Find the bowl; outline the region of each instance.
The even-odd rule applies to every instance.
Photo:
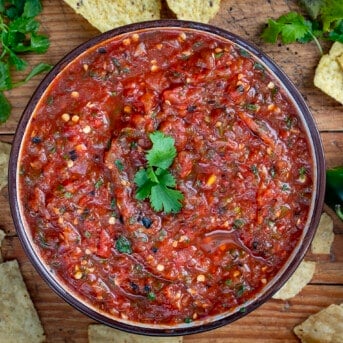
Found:
[[[213,26],[188,21],[162,20],[124,26],[102,34],[79,46],[60,61],[40,84],[26,107],[16,131],[10,159],[9,188],[11,211],[16,229],[24,250],[41,276],[53,290],[72,306],[100,323],[132,333],[157,336],[176,336],[202,332],[228,324],[248,314],[265,302],[287,281],[304,257],[318,225],[323,203],[325,179],[325,165],[320,137],[311,113],[297,89],[276,64],[254,45],[231,33]],[[161,140],[154,142],[156,132]]]

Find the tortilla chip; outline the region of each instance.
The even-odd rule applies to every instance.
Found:
[[[279,299],[286,300],[291,298],[297,295],[311,280],[314,274],[315,270],[315,262],[309,261],[302,261],[294,273],[290,278],[278,292],[274,294],[273,299]]]
[[[7,185],[8,175],[8,168],[9,158],[11,147],[11,145],[6,143],[0,142],[0,190]]]
[[[88,335],[89,343],[183,343],[183,337],[151,337],[132,334],[113,329],[104,325],[98,325],[88,325]]]
[[[341,68],[342,73],[343,71],[343,54],[341,55],[337,57],[336,56],[336,60]]]
[[[15,260],[0,264],[0,338],[6,338],[1,342],[12,343],[37,343],[44,342],[45,340],[44,332],[38,316],[25,285],[17,261]]]
[[[182,0],[184,1],[176,0],[166,0],[169,7],[176,15],[178,19],[197,21],[203,23],[207,23],[216,15],[219,10],[220,6],[220,0]]]
[[[343,104],[343,72],[341,67],[337,59],[341,60],[340,59],[343,54],[343,43],[335,42],[330,50],[329,54],[323,55],[316,69],[315,74],[314,81],[314,85],[320,89],[325,93],[333,98],[342,104]]]
[[[317,231],[311,244],[311,249],[312,253],[317,254],[330,254],[331,246],[334,239],[333,225],[333,221],[331,217],[325,213],[323,213],[321,217],[320,222],[318,226]]]
[[[313,315],[312,315],[301,324],[294,328],[294,333],[300,338],[302,343],[343,343],[343,304],[339,305],[334,304]]]
[[[343,43],[338,42],[334,42],[329,52],[330,57],[335,58],[336,58],[342,55],[343,53]]]
[[[2,242],[5,237],[5,235],[6,235],[4,231],[0,230],[0,263],[4,261],[3,260],[1,252],[1,248]]]
[[[109,0],[105,1],[99,0],[63,0],[69,5],[79,14],[80,14],[102,33],[116,27],[136,22],[159,19],[160,18],[161,0],[132,0],[128,1],[122,0]]]

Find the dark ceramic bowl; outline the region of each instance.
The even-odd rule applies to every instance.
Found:
[[[9,189],[11,210],[17,232],[23,247],[35,268],[52,289],[67,302],[80,311],[97,321],[118,329],[139,334],[161,336],[176,336],[197,333],[213,329],[230,323],[251,312],[269,299],[287,280],[295,270],[303,258],[309,246],[318,225],[323,203],[325,179],[325,165],[320,137],[313,118],[301,95],[288,78],[271,59],[252,44],[235,35],[217,27],[191,22],[171,20],[140,23],[118,28],[100,35],[83,44],[71,52],[59,62],[40,84],[31,99],[22,116],[15,135],[10,161],[9,176]],[[313,161],[313,189],[312,200],[306,225],[299,242],[283,267],[261,292],[251,299],[245,305],[245,311],[241,311],[237,308],[231,311],[189,324],[182,324],[174,326],[144,324],[113,318],[101,313],[74,295],[72,291],[58,279],[54,275],[42,259],[23,218],[22,205],[19,196],[19,178],[21,149],[27,126],[34,110],[48,86],[60,72],[72,61],[88,49],[98,45],[111,38],[122,34],[137,32],[144,30],[157,30],[164,27],[186,30],[197,30],[223,38],[247,51],[270,71],[282,86],[297,109],[308,139]]]

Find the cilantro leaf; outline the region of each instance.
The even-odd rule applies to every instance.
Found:
[[[42,35],[38,35],[34,33],[31,34],[31,35],[29,44],[20,43],[15,47],[12,49],[16,52],[35,52],[41,54],[41,53],[45,53],[49,47],[50,43],[48,38],[46,36]]]
[[[302,38],[311,31],[311,24],[309,21],[305,20],[303,16],[298,14],[294,12],[290,12],[287,16],[287,14],[283,17],[284,25],[281,31],[282,40],[285,44],[293,42],[298,40]]]
[[[20,32],[24,34],[37,31],[39,27],[39,23],[34,19],[33,18],[29,18],[19,17],[10,23],[8,27],[9,31],[16,32]]]
[[[329,33],[327,37],[328,40],[337,41],[341,43],[343,43],[343,20],[341,20],[335,28],[331,31]]]
[[[317,38],[323,32],[317,28],[317,24],[306,19],[300,14],[296,12],[290,12],[283,15],[276,20],[269,19],[267,26],[262,33],[261,37],[265,42],[272,43],[276,43],[278,38],[281,38],[282,43],[287,44],[295,42],[308,42],[314,40],[321,54],[322,54],[322,48]]]
[[[290,12],[284,15],[283,15],[275,21],[269,18],[268,25],[262,34],[262,37],[266,42],[275,43],[280,35],[283,44],[285,44],[294,42],[303,38],[311,31],[311,23],[308,21],[301,15],[295,12]]]
[[[47,72],[51,70],[52,68],[53,67],[49,64],[44,63],[40,63],[36,65],[26,77],[24,80],[24,82],[27,82],[32,78],[37,75],[42,73],[43,72]]]
[[[25,70],[28,64],[27,63],[27,62],[15,54],[12,50],[8,49],[6,49],[8,53],[9,57],[8,60],[10,64],[10,65],[15,66],[15,69],[19,71]]]
[[[148,198],[153,209],[158,212],[163,210],[166,213],[175,213],[179,212],[182,206],[181,201],[183,198],[183,194],[179,191],[174,189],[176,185],[176,181],[174,177],[168,169],[172,164],[176,155],[176,149],[174,145],[174,139],[169,136],[165,136],[161,131],[157,131],[149,135],[149,136],[153,144],[152,148],[148,151],[146,156],[148,164],[147,168],[141,169],[135,174],[134,181],[137,186],[136,199],[142,201]]]
[[[12,81],[10,77],[9,66],[8,64],[1,61],[0,62],[0,91],[8,90],[12,88]]]
[[[159,167],[163,169],[168,169],[173,162],[176,155],[176,150],[174,144],[175,141],[172,137],[166,136],[160,131],[157,131],[149,135],[153,145],[152,149],[148,151],[147,158],[149,166]]]
[[[300,6],[301,4],[312,19],[316,19],[318,16],[320,12],[322,7],[324,4],[324,0],[299,0]]]
[[[151,193],[150,198],[153,209],[158,212],[164,209],[165,213],[175,213],[179,212],[182,206],[180,200],[183,200],[183,195],[179,191],[169,188],[162,184],[158,184],[151,188]]]
[[[11,105],[7,99],[4,95],[3,92],[0,92],[0,123],[2,123],[6,122],[9,117],[11,110]]]
[[[41,73],[50,71],[52,68],[53,67],[49,64],[44,63],[40,63],[34,67],[31,71],[25,78],[25,79],[16,83],[14,83],[12,88],[20,86],[24,84],[30,80],[32,78]]]
[[[267,26],[262,33],[262,35],[261,36],[264,41],[268,43],[276,43],[279,35],[281,31],[281,25],[275,21],[269,18]]]
[[[42,10],[41,0],[0,0],[0,93],[0,103],[1,107],[0,111],[0,123],[6,122],[12,107],[2,92],[19,86],[30,80],[33,77],[43,72],[50,70],[51,66],[42,62],[34,67],[24,80],[14,83],[12,81],[12,70],[22,71],[26,69],[29,64],[19,55],[22,53],[32,52],[39,53],[45,53],[49,47],[50,43],[47,37],[37,33],[40,24],[35,18]]]
[[[174,177],[169,171],[160,169],[157,169],[156,174],[158,177],[160,183],[165,185],[166,186],[171,187],[175,187],[176,186],[176,182]]]
[[[31,1],[26,1],[24,7],[23,12],[23,16],[29,18],[35,17],[36,16],[41,13],[42,9],[42,6],[39,0],[29,0]]]
[[[142,201],[149,197],[150,193],[151,193],[151,189],[154,184],[149,178],[145,169],[141,169],[135,174],[134,181],[138,187],[138,189],[136,193],[136,199]]]
[[[321,14],[321,19],[323,23],[323,31],[326,32],[330,30],[334,24],[343,19],[343,1],[341,0],[325,0],[325,4],[322,6],[320,14]]]

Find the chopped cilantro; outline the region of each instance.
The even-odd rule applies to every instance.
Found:
[[[132,252],[132,248],[131,243],[126,237],[121,235],[117,240],[115,246],[118,251],[118,252],[123,253],[131,254]]]
[[[236,295],[238,298],[242,297],[242,296],[247,289],[246,285],[242,283],[242,284],[237,285],[236,288]]]
[[[307,172],[306,167],[302,166],[303,167],[299,168],[298,173],[299,171],[299,176],[305,176]]]
[[[118,159],[114,161],[114,163],[117,168],[120,172],[124,170],[124,166],[121,160]]]
[[[224,52],[222,51],[217,53],[216,54],[215,52],[214,57],[217,59],[221,58],[224,54]]]
[[[240,228],[245,224],[243,219],[238,218],[240,219],[235,219],[233,225],[235,229],[239,229]]]
[[[227,279],[226,281],[225,279],[225,285],[227,286],[231,286],[232,284],[232,280],[231,279]]]
[[[250,53],[244,49],[240,49],[239,52],[241,56],[246,57],[250,57]]]
[[[74,195],[70,192],[66,191],[64,194],[64,197],[68,199],[72,198],[73,196]]]
[[[156,298],[156,296],[154,292],[150,291],[147,295],[147,298],[150,300],[155,300]]]
[[[258,167],[256,165],[252,165],[251,168],[252,173],[256,176],[260,175],[259,174]]]
[[[96,180],[95,187],[97,189],[98,189],[103,185],[104,181],[101,177],[97,182]]]

